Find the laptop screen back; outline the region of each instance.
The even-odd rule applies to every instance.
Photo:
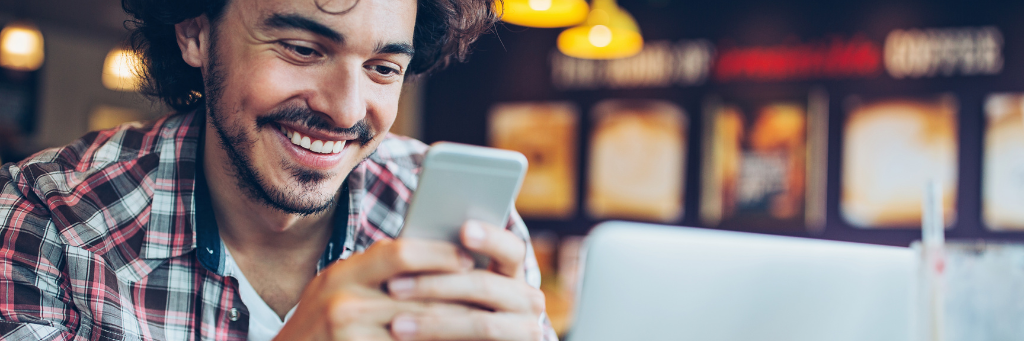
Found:
[[[767,340],[772,341],[855,341],[913,340],[915,328],[914,322],[917,257],[912,249],[799,238],[620,222],[610,222],[597,227],[588,238],[585,265],[575,324],[568,341],[637,340],[651,341],[668,340],[735,341]]]

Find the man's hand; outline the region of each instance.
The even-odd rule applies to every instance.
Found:
[[[508,230],[472,221],[463,225],[460,238],[467,249],[491,257],[490,270],[474,270],[467,272],[452,272],[395,278],[387,282],[390,296],[402,302],[462,303],[481,308],[456,311],[449,309],[426,309],[401,311],[391,322],[391,333],[397,340],[523,340],[536,341],[542,338],[543,332],[540,320],[545,308],[544,293],[526,283],[524,264],[527,249],[525,242]]]
[[[463,316],[475,310],[464,305],[439,302],[403,301],[393,299],[383,292],[381,287],[389,278],[426,273],[444,274],[465,273],[473,268],[473,260],[451,243],[411,239],[400,239],[393,241],[378,241],[362,253],[331,265],[313,279],[303,292],[295,314],[277,335],[276,340],[393,340],[387,328],[397,314],[408,314],[415,316]]]

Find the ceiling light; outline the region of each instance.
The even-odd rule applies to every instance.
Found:
[[[581,25],[567,29],[560,34],[557,42],[559,50],[564,54],[573,57],[587,59],[613,59],[629,57],[635,55],[643,49],[643,39],[635,20],[631,15],[617,5],[614,0],[593,0],[593,8],[589,14],[586,21]]]
[[[30,22],[26,21],[15,21],[4,27],[0,33],[0,66],[13,70],[22,71],[34,71],[40,68],[44,59],[44,45],[43,36],[37,27]]]
[[[104,64],[102,75],[102,82],[105,87],[112,90],[125,91],[138,91],[141,85],[141,79],[138,75],[138,69],[141,64],[139,56],[134,52],[125,48],[117,47],[110,51],[106,57]]]
[[[578,24],[586,20],[589,7],[585,0],[505,0],[494,2],[495,10],[502,20],[509,23],[522,26],[544,28],[564,27]]]

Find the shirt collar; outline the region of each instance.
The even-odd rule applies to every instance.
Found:
[[[148,176],[152,179],[153,187],[150,215],[139,254],[143,259],[160,260],[180,256],[195,249],[194,192],[196,151],[201,129],[204,124],[204,111],[202,107],[192,112],[171,114],[154,122],[153,129],[145,136],[154,140],[152,149],[148,151],[158,157],[158,167]]]

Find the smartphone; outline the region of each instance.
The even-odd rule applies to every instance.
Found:
[[[506,227],[509,217],[527,169],[527,160],[523,154],[512,151],[447,142],[433,143],[425,156],[416,191],[413,194],[400,237],[422,238],[447,241],[460,245],[460,227],[468,220],[482,221],[498,227]],[[476,267],[486,267],[489,261],[486,257],[474,255]]]

